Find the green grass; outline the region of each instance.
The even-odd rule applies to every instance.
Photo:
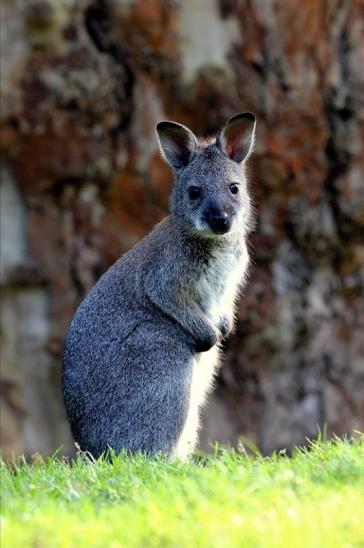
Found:
[[[262,547],[338,547],[347,548],[364,546],[364,437],[355,441],[341,440],[313,443],[309,448],[296,450],[292,458],[281,455],[248,457],[229,451],[188,464],[147,459],[141,456],[130,458],[123,456],[113,457],[112,462],[105,460],[91,461],[81,455],[71,465],[57,458],[45,460],[37,459],[31,464],[19,461],[10,465],[2,464],[2,495],[1,520],[2,548],[25,547],[136,547]]]

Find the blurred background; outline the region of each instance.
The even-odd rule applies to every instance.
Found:
[[[61,363],[65,332],[77,306],[99,277],[120,255],[146,234],[167,212],[172,173],[159,156],[154,130],[155,123],[165,117],[186,124],[200,136],[215,133],[228,117],[244,110],[254,111],[258,119],[257,147],[250,164],[251,188],[257,212],[257,229],[250,239],[252,265],[249,283],[240,302],[236,335],[228,341],[222,372],[205,413],[200,447],[206,450],[214,439],[235,446],[242,437],[250,438],[264,453],[301,444],[325,428],[329,437],[364,429],[364,3],[360,0],[2,0],[1,57],[1,275],[2,297],[1,338],[1,439],[4,455],[54,452],[61,444],[66,455],[74,451],[61,397]]]

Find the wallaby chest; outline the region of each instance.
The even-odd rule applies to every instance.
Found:
[[[216,326],[222,317],[233,313],[234,302],[237,296],[238,290],[246,272],[248,261],[248,255],[245,244],[237,249],[236,248],[220,249],[213,253],[209,261],[202,270],[197,282],[197,292],[201,307]]]

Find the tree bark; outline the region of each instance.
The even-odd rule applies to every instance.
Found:
[[[228,342],[221,377],[207,410],[201,444],[204,449],[215,439],[236,445],[242,435],[251,438],[264,452],[291,447],[317,435],[318,426],[330,435],[364,430],[364,105],[364,7],[359,0],[306,1],[241,0],[129,1],[4,0],[2,23],[2,110],[1,147],[5,166],[2,178],[2,281],[4,300],[2,319],[3,372],[2,442],[5,454],[40,451],[49,454],[62,444],[64,453],[72,453],[72,443],[64,414],[60,392],[61,357],[66,329],[76,307],[102,272],[122,253],[143,237],[167,211],[171,175],[158,153],[153,125],[162,118],[175,119],[202,135],[216,132],[228,117],[242,111],[254,111],[258,119],[257,146],[251,165],[251,187],[257,211],[257,229],[250,241],[253,259],[249,284],[240,302],[236,335]]]

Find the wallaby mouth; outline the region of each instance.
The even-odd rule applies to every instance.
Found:
[[[230,231],[231,227],[231,222],[229,221],[225,221],[227,222],[217,222],[212,225],[210,225],[210,227],[213,233],[217,235],[222,235],[226,234]]]

